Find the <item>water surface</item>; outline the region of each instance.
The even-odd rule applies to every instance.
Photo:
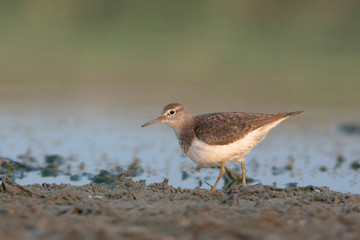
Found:
[[[141,129],[141,124],[155,117],[160,113],[163,106],[154,104],[95,104],[91,106],[87,104],[59,104],[54,108],[53,104],[42,103],[37,105],[32,102],[28,104],[1,104],[4,110],[1,116],[0,138],[1,142],[0,150],[1,156],[20,161],[19,156],[24,155],[34,157],[36,166],[45,166],[44,158],[48,155],[60,155],[66,160],[62,169],[67,169],[67,174],[45,177],[38,171],[29,172],[15,180],[21,184],[40,183],[44,182],[67,183],[78,185],[90,182],[89,175],[82,176],[84,172],[92,176],[104,169],[111,172],[120,167],[125,169],[137,159],[142,170],[141,175],[134,177],[135,181],[145,179],[147,184],[163,181],[166,177],[171,185],[190,188],[198,187],[209,188],[205,182],[214,183],[219,173],[219,169],[202,169],[199,173],[195,171],[196,165],[182,154],[175,135],[171,129],[163,124],[157,124]],[[286,120],[270,132],[265,140],[261,143],[246,157],[247,175],[256,180],[254,184],[258,183],[276,185],[282,187],[291,184],[301,186],[309,185],[326,186],[336,191],[360,193],[359,170],[351,167],[353,162],[359,161],[360,157],[359,141],[360,134],[346,134],[337,130],[337,125],[346,119],[353,120],[354,113],[341,112],[332,110],[320,111],[307,110],[303,113]],[[211,107],[200,103],[186,106],[192,114],[204,113],[203,108],[211,112]],[[240,166],[236,163],[228,165],[231,170],[241,173]],[[73,179],[69,175],[77,175],[81,177]],[[219,108],[215,103],[214,110],[218,112]],[[223,179],[219,186],[224,184]]]

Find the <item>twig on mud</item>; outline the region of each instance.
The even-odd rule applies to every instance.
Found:
[[[0,188],[0,192],[6,192],[10,194],[11,195],[15,195],[19,193],[20,193],[26,196],[33,197],[43,198],[45,197],[39,194],[35,193],[34,193],[18,184],[10,180],[10,178],[6,176],[0,176],[1,185]]]
[[[212,185],[205,180],[204,179],[205,184],[206,184],[211,187],[214,187]]]

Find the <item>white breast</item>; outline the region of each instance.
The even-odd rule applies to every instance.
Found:
[[[248,154],[256,145],[264,139],[266,135],[270,130],[288,117],[286,117],[275,122],[268,124],[253,131],[248,134],[243,138],[227,145],[210,145],[196,138],[193,141],[186,155],[201,167],[217,167],[221,163],[225,164],[236,161],[242,161],[244,156]]]

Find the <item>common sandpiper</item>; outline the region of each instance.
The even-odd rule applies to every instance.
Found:
[[[242,185],[246,186],[245,166],[244,157],[259,143],[264,139],[269,131],[283,121],[291,116],[301,113],[303,111],[287,112],[283,112],[275,114],[250,113],[238,112],[220,112],[204,114],[192,116],[188,113],[184,106],[178,103],[171,103],[164,107],[161,116],[142,125],[144,127],[156,123],[162,122],[168,125],[174,130],[183,153],[198,165],[196,169],[198,171],[202,168],[211,167],[209,168],[220,167],[220,173],[216,181],[211,190],[214,191],[225,171],[225,165],[232,162],[240,162],[242,170]]]

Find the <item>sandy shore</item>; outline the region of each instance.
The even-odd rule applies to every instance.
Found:
[[[360,195],[346,194],[331,191],[326,188],[312,187],[278,189],[271,186],[250,186],[246,189],[240,186],[232,186],[229,190],[212,192],[201,188],[190,189],[174,188],[165,182],[148,185],[130,180],[119,181],[112,184],[91,184],[79,186],[49,184],[20,186],[12,182],[7,178],[3,178],[0,193],[0,240],[15,239],[221,239],[360,239]]]

